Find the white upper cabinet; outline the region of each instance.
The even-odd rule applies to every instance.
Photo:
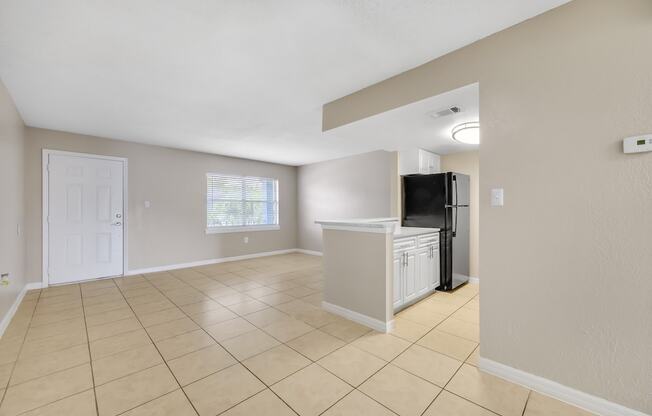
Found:
[[[416,148],[412,149],[399,151],[399,171],[400,175],[417,174],[425,174],[440,173],[440,156],[434,153],[421,149]]]

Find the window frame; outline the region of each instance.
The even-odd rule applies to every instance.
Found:
[[[271,231],[280,230],[280,211],[281,207],[280,198],[280,182],[277,178],[269,177],[245,175],[234,174],[218,172],[207,172],[206,176],[204,205],[205,223],[205,230],[206,234],[236,233],[241,232],[264,231]],[[218,176],[236,178],[241,178],[243,181],[247,178],[254,178],[271,180],[275,181],[277,212],[277,224],[261,225],[221,226],[208,226],[208,189],[210,178],[213,176]],[[241,202],[248,202],[244,198]],[[248,201],[251,202],[260,202],[258,201]]]

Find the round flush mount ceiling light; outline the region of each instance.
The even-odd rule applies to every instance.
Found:
[[[468,144],[480,144],[480,126],[479,122],[468,122],[457,125],[453,128],[452,133],[452,138],[457,141],[461,143]]]

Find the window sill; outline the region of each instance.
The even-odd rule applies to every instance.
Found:
[[[212,234],[233,233],[244,232],[267,231],[271,231],[280,230],[280,225],[255,225],[253,226],[245,226],[223,227],[218,227],[206,228],[206,234]]]

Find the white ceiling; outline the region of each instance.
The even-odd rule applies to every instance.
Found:
[[[369,146],[374,145],[374,150],[381,149],[392,151],[397,150],[403,150],[416,147],[431,151],[439,154],[446,154],[474,150],[479,146],[460,143],[452,140],[451,135],[453,127],[461,123],[479,120],[479,84],[473,84],[446,93],[435,96],[352,123],[325,132],[322,140],[335,148],[346,147],[356,153],[361,153],[369,151]],[[462,110],[458,113],[438,118],[432,118],[431,113],[457,105]]]
[[[379,149],[378,143],[369,137],[337,141],[337,145],[321,132],[321,105],[411,68],[564,3],[568,0],[227,0],[0,0],[0,77],[6,85],[27,125],[287,164],[298,165]],[[406,146],[417,139],[404,136],[401,140]]]

